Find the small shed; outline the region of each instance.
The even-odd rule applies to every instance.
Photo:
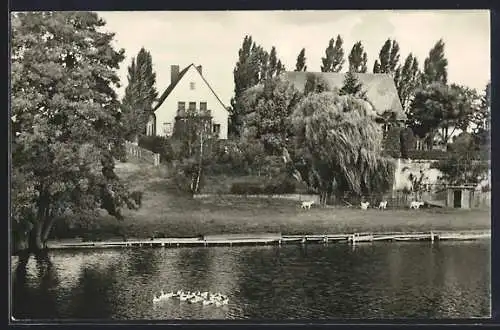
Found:
[[[459,185],[455,186],[447,186],[446,188],[447,194],[446,207],[451,208],[456,208],[469,209],[473,207],[474,193],[475,187],[471,185]]]

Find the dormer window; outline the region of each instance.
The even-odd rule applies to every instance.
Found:
[[[194,90],[195,88],[195,82],[190,82],[190,90]]]

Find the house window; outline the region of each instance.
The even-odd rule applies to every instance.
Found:
[[[200,111],[206,111],[207,109],[207,102],[200,102]]]
[[[194,90],[195,88],[195,82],[190,82],[190,90]]]
[[[165,137],[166,136],[171,136],[172,134],[172,123],[163,123],[163,128]]]
[[[219,135],[220,133],[220,124],[213,124],[213,132],[215,135]]]
[[[184,111],[185,109],[185,102],[178,102],[178,110],[180,111]]]
[[[191,111],[195,111],[196,109],[196,102],[189,102],[189,110]]]

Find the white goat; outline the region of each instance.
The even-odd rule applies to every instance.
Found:
[[[315,202],[313,201],[303,201],[301,205],[301,208],[304,209],[310,209],[311,207]]]
[[[385,210],[387,206],[387,201],[381,201],[379,204],[378,209],[382,209]]]
[[[415,210],[420,208],[420,207],[424,205],[424,202],[422,202],[412,201],[410,204],[410,209],[415,209]]]
[[[370,204],[369,202],[361,202],[361,209],[366,210]]]

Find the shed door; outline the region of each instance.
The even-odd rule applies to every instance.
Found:
[[[454,192],[453,196],[454,196],[453,200],[453,204],[454,208],[459,208],[461,207],[462,191],[460,190],[454,190]]]

